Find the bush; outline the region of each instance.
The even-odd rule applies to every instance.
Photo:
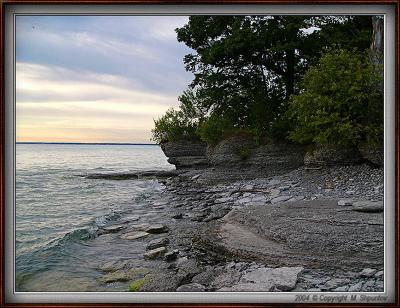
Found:
[[[196,133],[197,123],[192,122],[181,110],[177,111],[172,108],[167,110],[164,116],[154,121],[155,127],[152,131],[152,140],[160,144],[166,142],[170,141],[185,140],[189,140],[196,139]]]
[[[382,128],[383,118],[383,99],[375,82],[382,76],[377,76],[369,63],[366,55],[344,50],[330,50],[321,57],[318,64],[307,71],[301,84],[302,90],[300,94],[292,96],[287,115],[294,125],[293,130],[288,134],[291,140],[301,143],[317,143],[324,144],[328,143],[341,144],[358,144],[360,140],[372,139],[373,135],[383,134]],[[375,115],[371,120],[371,113]]]
[[[223,138],[225,133],[233,129],[232,123],[227,117],[219,116],[212,114],[211,116],[200,124],[196,132],[200,139],[206,142],[211,145],[215,145]]]
[[[239,155],[242,160],[246,160],[251,154],[251,150],[249,148],[242,146],[244,147],[239,148]]]

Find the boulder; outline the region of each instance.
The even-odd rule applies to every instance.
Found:
[[[197,283],[189,283],[191,284],[186,284],[179,287],[176,291],[179,292],[204,292],[205,290],[205,286],[202,285]]]
[[[169,242],[168,238],[157,238],[159,239],[155,239],[151,241],[150,241],[146,247],[146,250],[152,250],[160,247],[164,247],[169,244]]]
[[[208,163],[206,156],[207,144],[203,142],[199,141],[175,141],[173,142],[167,142],[160,145],[163,152],[168,158],[168,162],[175,165],[177,169],[197,167],[206,166]]]
[[[309,167],[318,166],[324,166],[347,165],[351,165],[361,163],[363,159],[357,148],[353,146],[331,145],[317,145],[312,149],[308,151],[304,157],[304,164]]]
[[[304,269],[303,267],[283,267],[279,268],[260,268],[245,274],[241,279],[240,282],[244,283],[257,284],[261,285],[264,290],[267,291],[277,290],[284,291],[289,291],[295,288],[297,282],[298,276]]]

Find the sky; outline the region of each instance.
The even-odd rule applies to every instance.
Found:
[[[191,73],[184,71],[183,56],[192,50],[177,41],[174,29],[182,26],[188,21],[188,17],[180,16],[18,16],[16,23],[16,113],[17,142],[88,142],[151,143],[151,130],[154,124],[153,120],[161,116],[169,107],[178,106],[177,98],[187,87],[193,77]]]

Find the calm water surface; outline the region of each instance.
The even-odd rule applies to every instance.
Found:
[[[115,181],[96,179],[85,179],[82,175],[93,173],[132,172],[140,170],[168,170],[173,169],[158,146],[146,145],[76,145],[54,144],[17,144],[16,151],[16,288],[21,291],[54,290],[69,290],[80,291],[101,289],[96,282],[100,274],[97,269],[100,263],[118,259],[135,259],[135,254],[139,255],[139,248],[133,243],[127,243],[111,236],[93,237],[99,228],[116,223],[124,217],[131,214],[151,217],[152,213],[146,210],[146,202],[157,197],[163,186],[155,180],[133,180]],[[105,290],[122,290],[126,287],[117,284],[104,286]]]

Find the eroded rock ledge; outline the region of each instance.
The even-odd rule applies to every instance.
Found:
[[[383,220],[383,213],[366,213],[358,212],[338,206],[336,200],[313,200],[282,203],[275,206],[255,206],[233,210],[221,220],[210,223],[202,227],[193,241],[193,247],[199,251],[199,256],[204,259],[219,261],[227,261],[236,259],[260,262],[272,267],[287,266],[304,266],[310,268],[336,268],[346,270],[361,270],[366,267],[383,267],[383,239],[384,235]]]

